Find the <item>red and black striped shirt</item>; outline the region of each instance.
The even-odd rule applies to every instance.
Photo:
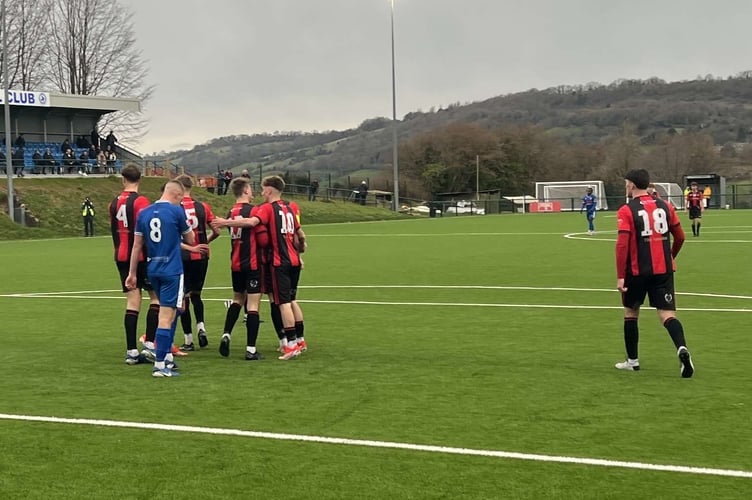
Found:
[[[114,247],[114,257],[116,262],[129,263],[130,261],[134,238],[134,232],[137,219],[139,212],[151,204],[145,196],[133,191],[124,191],[110,203],[109,208],[111,231]],[[143,261],[144,257],[143,253],[138,260]]]
[[[686,195],[687,207],[695,207],[702,208],[703,202],[704,197],[702,192],[698,191],[691,191]]]
[[[188,225],[192,230],[194,234],[196,244],[204,244],[208,243],[207,227],[215,217],[209,205],[203,202],[199,202],[187,196],[182,199],[181,205],[186,213],[186,220]],[[208,249],[206,254],[199,252],[189,252],[185,250],[181,250],[182,260],[187,261],[205,260],[209,259],[209,254]]]
[[[247,227],[229,227],[231,243],[231,270],[235,272],[253,270],[260,270],[262,261],[262,245],[266,231],[265,227],[259,225],[253,228]],[[257,208],[248,203],[236,203],[229,212],[227,218],[230,219],[249,218],[256,215]]]
[[[616,249],[617,278],[621,279],[627,276],[644,276],[666,274],[675,271],[674,257],[678,254],[685,237],[678,217],[673,206],[660,199],[645,195],[634,199],[619,208],[617,213],[618,235]],[[673,246],[669,235],[674,236]]]
[[[271,251],[271,264],[275,267],[286,265],[294,267],[300,266],[300,259],[298,253],[294,247],[293,240],[294,235],[300,227],[299,221],[289,203],[283,200],[258,205],[258,214],[255,214],[266,227],[269,234],[269,243]]]

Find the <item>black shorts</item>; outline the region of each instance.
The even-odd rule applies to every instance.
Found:
[[[262,270],[261,273],[262,293],[267,294],[273,294],[272,275],[272,265],[268,263],[264,263],[261,267]]]
[[[297,287],[297,281],[299,278],[299,267],[295,268],[286,264],[285,266],[273,267],[270,269],[271,281],[271,291],[274,302],[279,305],[289,303],[294,300],[292,295],[293,287],[293,281]],[[294,272],[297,268],[298,272]]]
[[[203,259],[201,260],[183,260],[184,287],[186,292],[195,292],[200,293],[203,289],[208,268],[208,259]]]
[[[293,267],[291,273],[291,286],[290,295],[291,301],[296,301],[297,290],[301,272],[301,267],[299,266],[297,267]]]
[[[137,269],[137,288],[152,292],[153,288],[146,274],[146,262],[139,262]],[[130,264],[126,262],[116,262],[120,278],[123,294],[129,291],[125,285],[126,279],[129,273]]]
[[[256,270],[254,271],[251,270],[247,271],[232,271],[232,285],[234,293],[239,293],[258,294],[262,293],[262,287],[261,270]]]
[[[643,302],[646,295],[649,297],[649,303],[651,307],[663,310],[676,311],[673,273],[664,274],[647,276],[627,276],[625,282],[626,292],[622,293],[622,302],[625,307],[632,309],[638,309]]]
[[[701,207],[697,206],[690,206],[689,209],[689,218],[690,220],[697,219],[701,218],[702,214],[702,212]]]

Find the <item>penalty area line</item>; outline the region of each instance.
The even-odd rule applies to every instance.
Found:
[[[92,419],[67,418],[8,414],[0,413],[0,419],[16,421],[37,422],[60,424],[89,425],[94,426],[184,432],[290,441],[402,450],[410,451],[496,458],[519,460],[633,469],[690,474],[745,478],[752,479],[752,472],[747,471],[676,465],[668,465],[590,458],[536,454],[491,450],[451,447],[395,442],[291,434],[193,426]]]

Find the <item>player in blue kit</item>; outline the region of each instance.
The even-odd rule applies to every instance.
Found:
[[[593,235],[595,232],[594,221],[596,213],[597,201],[597,197],[593,193],[593,188],[587,188],[586,194],[582,199],[582,205],[580,211],[581,214],[585,209],[586,213],[586,217],[588,221],[588,234]]]
[[[176,368],[171,351],[177,319],[177,310],[183,300],[183,267],[181,253],[181,244],[194,245],[195,237],[187,223],[184,210],[179,206],[184,194],[183,186],[179,182],[169,181],[165,185],[160,199],[140,212],[137,219],[134,235],[133,254],[130,265],[130,272],[126,280],[126,286],[133,289],[136,285],[138,257],[143,246],[147,257],[147,274],[158,297],[160,306],[158,324],[156,335],[156,358],[152,374],[155,377],[172,377],[177,375]]]

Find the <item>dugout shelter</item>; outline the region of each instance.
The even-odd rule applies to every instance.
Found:
[[[705,186],[710,186],[712,191],[707,208],[719,208],[726,205],[726,181],[725,177],[715,174],[702,174],[698,175],[686,175],[684,178],[686,187],[688,186],[693,182],[697,183],[700,191],[702,192]]]
[[[48,147],[57,161],[62,160],[61,144],[67,138],[78,158],[83,149],[76,147],[76,140],[83,135],[89,142],[91,133],[103,115],[118,111],[141,112],[141,100],[137,98],[121,98],[64,94],[56,93],[18,90],[9,90],[11,146],[15,148],[15,140],[22,133],[26,142],[24,150],[24,170],[31,173],[34,169],[32,156],[38,148],[43,154]],[[117,142],[114,149],[119,161],[141,159],[141,154]],[[4,113],[0,113],[0,131],[2,138],[0,149],[10,158],[5,149],[5,124]],[[110,130],[99,130],[102,142]],[[0,95],[0,104],[4,104],[4,95]]]

